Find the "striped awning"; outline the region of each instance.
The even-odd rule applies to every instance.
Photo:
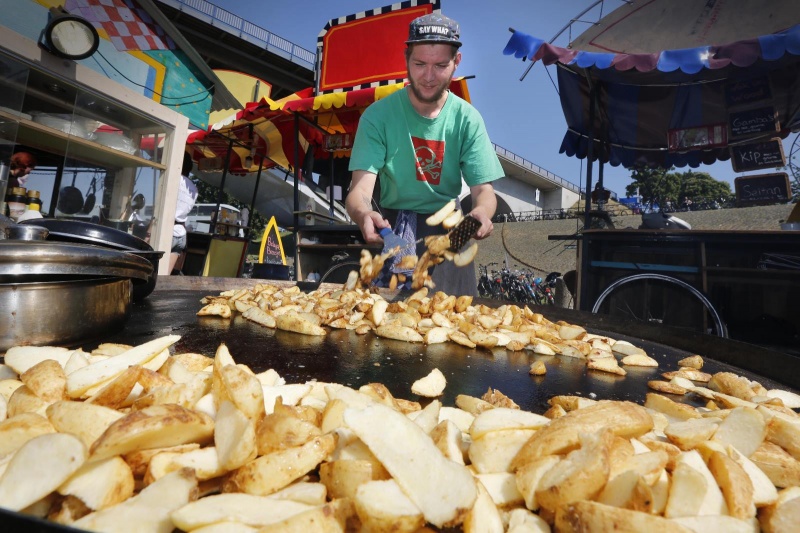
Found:
[[[233,140],[228,171],[235,174],[257,171],[263,161],[263,169],[278,166],[287,169],[295,169],[295,122],[298,127],[300,140],[299,151],[300,162],[304,160],[308,151],[313,149],[315,158],[328,158],[332,154],[321,149],[325,135],[346,133],[355,134],[361,114],[371,104],[403,88],[405,82],[356,90],[331,93],[314,96],[312,87],[278,100],[264,98],[260,101],[248,103],[245,107],[226,119],[211,126],[206,130],[192,133],[187,140],[187,149],[200,168],[212,168],[221,169]],[[465,76],[451,80],[450,89],[453,93],[466,100],[470,100]],[[335,152],[336,156],[348,156],[350,152]],[[248,156],[252,158],[252,164],[246,165]]]

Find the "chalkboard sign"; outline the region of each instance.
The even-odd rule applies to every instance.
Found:
[[[732,146],[730,149],[731,153],[731,160],[734,171],[741,172],[769,168],[775,168],[785,166],[786,162],[783,150],[782,142],[778,137],[767,141]]]
[[[737,202],[737,206],[768,205],[788,202],[791,198],[791,187],[787,173],[772,173],[772,174],[738,177],[734,180]]]
[[[773,132],[778,130],[778,124],[776,118],[774,107],[764,107],[729,114],[729,122],[731,130],[730,138],[735,139],[768,132]]]
[[[756,77],[756,78],[736,80],[727,80],[725,87],[726,104],[729,108],[742,105],[751,104],[762,101],[769,101],[771,98],[771,93],[769,81],[767,77]]]
[[[270,219],[262,236],[259,257],[259,263],[269,263],[286,265],[285,254],[281,238],[275,217],[273,215]]]

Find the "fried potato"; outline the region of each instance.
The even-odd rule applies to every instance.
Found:
[[[277,329],[295,332],[307,335],[323,336],[327,334],[326,330],[320,326],[307,321],[297,314],[295,313],[284,313],[275,317]]]
[[[354,498],[359,487],[364,484],[376,480],[387,479],[388,475],[382,467],[376,466],[374,462],[364,459],[341,459],[328,461],[320,465],[319,472],[320,481],[327,489],[327,494],[332,498]]]
[[[701,414],[696,409],[689,405],[676,402],[660,394],[647,393],[644,406],[649,409],[665,414],[668,418],[676,420],[685,420],[693,418],[700,418]]]
[[[536,492],[540,485],[542,477],[561,460],[559,456],[555,455],[547,455],[535,459],[527,463],[516,471],[515,478],[516,485],[519,492],[523,497],[526,507],[533,511],[539,510],[540,506],[536,496]]]
[[[243,492],[255,495],[264,496],[279,490],[313,470],[336,448],[336,437],[332,434],[326,434],[315,438],[300,446],[279,451],[264,455],[246,464],[230,474],[225,480],[222,487],[223,492]]]
[[[800,521],[800,487],[793,487],[782,490],[779,494],[777,501],[759,510],[758,517],[759,524],[764,532],[769,533],[777,533],[794,531]]]
[[[91,510],[100,510],[122,502],[132,496],[134,491],[134,478],[130,466],[118,455],[105,460],[86,463],[61,485],[57,489],[60,494],[73,496],[79,498]]]
[[[4,356],[4,364],[6,365],[19,375],[21,375],[30,368],[43,361],[48,360],[56,360],[63,369],[71,355],[72,351],[66,348],[50,346],[39,347],[35,346],[13,346],[7,350]]]
[[[608,479],[609,471],[609,463],[608,454],[613,438],[612,432],[607,429],[593,434],[583,433],[581,439],[581,447],[569,454],[544,473],[536,490],[536,499],[541,507],[551,512],[555,512],[562,506],[586,499],[591,499],[601,492]]]
[[[229,305],[225,303],[217,302],[213,302],[208,304],[203,307],[197,312],[197,316],[218,316],[224,318],[230,318],[232,313]]]
[[[668,531],[672,533],[691,533],[692,530],[661,517],[642,512],[619,508],[592,501],[579,501],[558,509],[555,515],[555,529],[563,533],[605,533],[611,531],[641,532],[648,531]]]
[[[456,200],[451,200],[445,204],[437,211],[426,219],[426,224],[429,226],[436,226],[442,224],[446,218],[452,214],[457,209]]]
[[[749,477],[738,463],[722,452],[712,452],[707,462],[709,469],[720,488],[724,497],[730,515],[741,520],[747,520],[756,517],[756,508],[754,498],[754,487]]]
[[[428,375],[415,381],[412,385],[411,392],[420,396],[434,398],[440,396],[443,392],[447,382],[445,377],[438,368],[434,368]]]
[[[477,254],[478,248],[478,243],[476,242],[461,252],[455,254],[453,258],[453,263],[458,267],[463,267],[471,263],[474,259]]]
[[[470,437],[474,440],[478,439],[487,433],[493,431],[508,429],[539,429],[550,423],[550,420],[543,416],[530,412],[511,408],[497,407],[483,412],[477,415],[474,420],[469,429]]]
[[[776,415],[769,422],[767,428],[767,440],[776,444],[782,447],[796,459],[800,460],[800,425],[789,420]]]
[[[503,520],[499,510],[486,489],[480,481],[476,483],[478,494],[473,506],[466,515],[463,522],[463,531],[466,533],[504,533],[504,527]]]
[[[699,418],[680,421],[676,421],[669,424],[664,430],[664,432],[669,441],[677,446],[682,450],[690,450],[696,447],[700,443],[709,440],[716,431],[719,425],[719,419]]]
[[[14,452],[30,440],[41,435],[49,433],[54,433],[56,430],[47,418],[35,413],[22,413],[12,418],[8,418],[0,422],[0,457]]]
[[[526,443],[534,436],[537,430],[529,429],[507,429],[487,432],[479,438],[472,441],[468,450],[468,455],[472,468],[479,473],[512,472],[512,462]]]
[[[440,527],[446,524],[459,522],[478,496],[474,479],[466,468],[445,458],[428,436],[414,423],[398,412],[379,404],[373,404],[360,409],[347,409],[344,414],[344,422],[364,442],[397,482],[405,493],[420,509],[428,522]],[[404,459],[409,455],[419,459],[411,462]]]
[[[622,358],[621,363],[624,365],[631,366],[658,367],[658,362],[654,359],[650,357],[643,353],[636,353],[634,354],[628,355]]]
[[[213,437],[214,422],[208,415],[173,404],[150,406],[139,411],[133,411],[111,424],[106,430],[93,444],[90,450],[92,460],[97,460],[117,455],[123,455],[137,450],[170,446],[192,442],[205,443]]]
[[[420,343],[424,342],[423,336],[410,327],[401,325],[398,321],[394,321],[389,323],[384,323],[381,325],[376,327],[375,334],[380,337],[408,342]]]
[[[533,438],[523,447],[513,461],[512,468],[517,469],[536,457],[547,455],[566,453],[578,447],[580,433],[596,433],[607,426],[614,434],[628,438],[642,435],[653,429],[653,420],[644,408],[631,402],[613,402],[601,401],[594,405],[573,411],[562,417],[551,421],[550,424],[537,431]]]
[[[135,365],[144,365],[167,349],[181,338],[177,335],[168,335],[135,347],[119,355],[94,363],[75,371],[67,376],[67,392],[71,398],[78,398],[90,388],[114,378],[123,372],[129,367]]]
[[[86,445],[87,449],[104,433],[109,426],[124,416],[121,412],[105,407],[84,402],[62,401],[50,405],[47,409],[47,417],[55,431],[74,434]]]
[[[226,470],[233,470],[256,458],[257,454],[255,420],[251,419],[231,402],[226,400],[222,402],[217,412],[214,422],[214,441],[221,467]]]
[[[0,507],[15,511],[20,511],[48,495],[56,489],[84,464],[87,454],[85,445],[75,436],[63,433],[47,433],[30,439],[18,449],[11,459],[0,479]]]
[[[44,414],[49,403],[37,396],[26,386],[22,385],[14,390],[7,402],[7,415],[10,419],[19,414],[26,413],[31,413]]]
[[[20,375],[20,379],[31,392],[41,399],[49,404],[57,401],[66,399],[66,376],[63,368],[56,360],[48,359],[40,362],[28,369]]]
[[[698,370],[702,369],[704,362],[702,357],[698,355],[693,355],[683,359],[677,362],[680,367],[691,368]]]
[[[357,487],[354,499],[355,509],[364,529],[368,531],[395,531],[399,533],[412,533],[418,531],[425,523],[425,519],[419,508],[403,491],[395,480],[377,480],[367,482]]]
[[[744,407],[739,407],[732,410],[720,424],[713,437],[717,441],[733,446],[744,455],[748,457],[760,447],[767,434],[767,425],[762,415],[755,409]]]
[[[333,500],[325,504],[293,515],[278,522],[261,527],[258,532],[265,533],[286,533],[311,531],[315,529],[327,531],[344,531],[346,524],[356,515],[352,499],[346,498]]]
[[[257,450],[259,455],[266,455],[275,451],[283,450],[300,446],[313,439],[322,435],[322,431],[314,424],[286,414],[273,413],[266,416],[258,425],[256,433]]]
[[[122,525],[132,531],[171,531],[174,527],[171,514],[198,497],[197,481],[192,470],[187,467],[167,475],[145,488],[138,494],[120,503],[99,511],[87,515],[71,524],[75,528],[97,531],[117,531]]]

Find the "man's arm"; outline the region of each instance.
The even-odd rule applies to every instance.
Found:
[[[493,232],[493,226],[491,219],[495,214],[497,206],[497,202],[494,189],[491,183],[484,183],[470,188],[473,209],[469,214],[481,222],[481,226],[475,234],[475,238],[479,240],[488,237]]]
[[[382,239],[376,230],[389,227],[389,223],[377,212],[372,208],[372,197],[377,178],[376,174],[363,170],[354,170],[352,174],[352,179],[349,191],[345,201],[346,209],[350,217],[359,227],[366,242],[371,243],[381,243]]]

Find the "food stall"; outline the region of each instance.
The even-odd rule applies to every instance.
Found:
[[[765,412],[791,437],[795,424],[783,419],[797,413],[769,395],[756,405],[754,383],[786,400],[800,400],[799,359],[732,340],[554,307],[524,309],[502,302],[424,292],[406,293],[329,283],[305,291],[296,282],[173,275],[158,283],[149,297],[133,304],[123,330],[90,332],[51,350],[19,345],[4,353],[4,376],[20,383],[9,400],[9,417],[0,430],[17,430],[20,418],[30,422],[12,439],[0,439],[0,449],[12,457],[0,479],[0,524],[12,528],[48,532],[112,529],[120,524],[135,530],[253,529],[267,526],[302,531],[321,523],[337,531],[367,528],[382,532],[403,523],[406,531],[439,530],[505,531],[504,519],[563,530],[580,505],[591,505],[599,531],[625,524],[636,530],[684,529],[661,515],[593,502],[610,479],[611,442],[620,449],[617,460],[653,459],[656,465],[632,485],[646,496],[635,501],[652,507],[654,489],[665,507],[669,494],[697,494],[677,488],[681,471],[687,471],[718,507],[713,530],[732,524],[750,531],[755,525],[755,503],[745,506],[746,520],[724,515],[722,492],[698,451],[682,451],[665,439],[671,420],[656,406],[711,427]],[[556,432],[556,445],[539,456],[571,483],[551,482],[538,506],[531,503],[544,469],[517,485],[529,463],[515,464],[522,449]],[[749,468],[736,480],[746,486],[753,475],[775,494],[773,501],[759,495],[765,530],[787,512],[777,501],[777,483]],[[655,395],[653,382],[670,385],[666,372],[699,384],[683,394]],[[705,386],[715,374],[725,373],[714,386],[743,385],[749,401]],[[591,476],[591,488],[563,499],[564,490]],[[712,455],[725,446],[698,436],[696,446]],[[781,446],[797,452],[789,437]],[[721,417],[706,416],[715,407]],[[650,400],[649,410],[637,405]]]

